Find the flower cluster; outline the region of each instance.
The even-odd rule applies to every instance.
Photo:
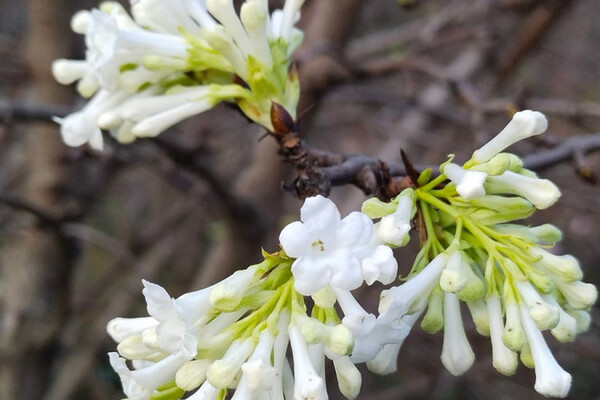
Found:
[[[349,400],[358,397],[362,379],[355,364],[365,362],[374,373],[385,374],[396,371],[398,354],[407,335],[422,316],[421,327],[429,333],[444,332],[441,362],[453,375],[461,375],[471,367],[475,357],[464,330],[460,302],[466,303],[478,332],[491,338],[493,366],[504,375],[514,375],[519,357],[525,366],[536,369],[535,389],[545,396],[566,397],[572,377],[557,364],[541,332],[548,329],[560,342],[569,342],[590,326],[589,310],[598,296],[595,286],[582,282],[582,272],[577,260],[569,255],[555,256],[545,249],[560,240],[561,232],[551,224],[531,227],[514,222],[555,203],[561,194],[551,181],[537,178],[515,155],[501,152],[519,139],[542,133],[547,125],[544,115],[531,111],[518,112],[508,126],[461,167],[450,160],[440,166],[440,175],[433,178],[430,170],[424,171],[412,189],[408,188],[388,203],[373,198],[363,203],[362,210],[342,218],[334,203],[321,196],[308,198],[301,210],[301,219],[286,226],[280,234],[281,252],[264,255],[264,262],[237,272],[214,286],[172,299],[161,286],[143,282],[149,317],[112,320],[107,329],[118,344],[118,353],[110,353],[111,365],[120,376],[125,394],[132,400],[177,399],[194,390],[189,399],[221,399],[234,390],[233,399],[326,399],[325,359],[333,362],[340,390]],[[421,249],[404,284],[382,291],[377,316],[365,310],[351,292],[365,283],[393,283],[397,276],[397,264],[391,248],[406,245],[414,220],[420,228]],[[294,364],[285,356],[290,346]]]
[[[462,166],[452,163],[452,158],[440,167],[441,175],[431,180],[431,171],[426,171],[419,177],[419,187],[409,192],[414,197],[426,235],[406,283],[382,292],[377,325],[384,327],[379,335],[371,335],[370,340],[380,342],[365,358],[373,371],[385,373],[392,371],[402,341],[420,315],[424,314],[421,325],[427,332],[445,331],[440,361],[452,374],[459,375],[468,370],[474,361],[474,354],[466,337],[461,317],[460,302],[466,303],[479,333],[491,337],[494,368],[506,375],[513,375],[518,365],[518,353],[523,364],[536,372],[535,390],[546,396],[565,397],[570,389],[571,376],[558,365],[543,338],[542,331],[549,330],[560,342],[572,342],[578,333],[587,330],[590,321],[589,310],[597,298],[597,289],[591,284],[582,282],[582,272],[578,261],[570,255],[556,256],[544,249],[560,241],[561,233],[555,226],[548,224],[535,227],[515,224],[515,220],[526,218],[537,209],[546,209],[558,200],[560,192],[552,182],[537,177],[533,172],[523,168],[523,163],[516,155],[501,152],[507,147],[519,140],[542,133],[547,127],[547,120],[541,113],[527,110],[515,114],[511,122],[492,140],[474,153],[471,159]],[[386,213],[387,204],[372,199],[362,208],[373,218]],[[392,327],[401,330],[400,335],[391,338],[389,332]]]
[[[118,344],[118,353],[109,353],[111,365],[120,376],[125,394],[132,400],[147,400],[151,398],[179,399],[187,392],[195,391],[188,399],[211,399],[224,398],[228,391],[235,391],[233,399],[327,399],[324,375],[325,358],[332,359],[340,390],[349,399],[357,397],[361,384],[361,376],[350,357],[354,343],[353,333],[346,325],[363,324],[364,312],[350,292],[366,281],[371,284],[376,280],[389,283],[396,279],[397,265],[390,248],[378,239],[377,227],[364,213],[356,212],[342,219],[335,205],[329,200],[319,196],[307,200],[302,210],[302,221],[289,224],[281,234],[282,252],[264,255],[265,261],[237,272],[214,286],[173,298],[160,286],[144,281],[144,291],[149,317],[135,318],[116,318],[108,324],[108,332]],[[311,295],[314,302],[309,314],[304,295]],[[337,301],[344,313],[343,325],[335,307]],[[289,346],[293,356],[293,368],[285,356]],[[126,363],[131,360],[131,369]]]
[[[68,146],[79,146],[88,142],[93,148],[101,149],[103,145],[101,129],[106,130],[120,142],[127,143],[139,137],[153,137],[186,118],[205,111],[222,101],[233,101],[252,120],[271,130],[270,109],[273,102],[282,105],[291,116],[295,115],[299,94],[299,84],[295,72],[290,72],[291,54],[302,41],[302,32],[294,28],[303,0],[287,0],[283,9],[269,13],[267,0],[248,0],[242,5],[240,15],[236,14],[232,0],[131,0],[131,17],[118,2],[105,2],[97,9],[80,11],[72,18],[71,25],[74,31],[85,36],[86,60],[56,60],[53,65],[54,77],[62,84],[76,83],[79,94],[92,99],[79,111],[57,120],[61,125],[61,136]]]

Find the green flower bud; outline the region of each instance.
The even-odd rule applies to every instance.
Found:
[[[526,276],[536,289],[542,293],[547,294],[554,290],[554,284],[552,279],[548,275],[543,272],[538,270],[534,267],[530,266],[525,272]]]
[[[353,349],[354,345],[354,340],[352,332],[345,325],[339,324],[333,327],[330,327],[325,343],[329,348],[333,352],[339,355],[347,355],[351,353]]]
[[[570,306],[575,309],[580,310],[586,309],[592,306],[596,302],[597,296],[597,289],[593,284],[581,282],[580,281],[568,283],[558,280],[557,279],[556,283],[560,291],[564,296]]]
[[[312,298],[316,305],[324,309],[331,308],[335,305],[336,301],[335,293],[332,291],[330,286],[326,285],[321,289],[317,292],[311,295]]]
[[[520,354],[520,359],[521,361],[527,368],[532,369],[535,367],[534,361],[529,344],[526,342],[524,346],[522,348]]]
[[[490,175],[499,175],[506,171],[510,166],[510,161],[509,153],[500,153],[493,157],[487,162],[481,164],[477,164],[468,169],[472,170],[484,172]]]
[[[473,271],[473,267],[471,265],[467,265],[462,269],[468,277],[468,282],[466,286],[462,290],[458,292],[458,296],[460,300],[466,302],[470,301],[474,301],[482,299],[485,294],[485,285],[482,279]]]
[[[444,325],[443,308],[443,294],[439,287],[436,287],[432,292],[429,299],[428,308],[426,313],[422,320],[420,325],[422,329],[431,334],[438,332],[443,329]]]
[[[307,343],[314,344],[324,342],[326,339],[328,334],[327,330],[327,326],[321,322],[304,314],[300,313],[295,313],[293,318],[301,333]]]
[[[550,253],[549,252],[538,247],[531,247],[528,252],[530,256],[540,258],[538,265],[545,270],[553,273],[560,279],[566,282],[573,282],[581,280],[583,276],[583,273],[577,259],[570,255],[557,256]]]
[[[475,325],[477,332],[483,336],[489,336],[490,334],[489,316],[487,311],[486,304],[481,300],[479,300],[466,302],[473,321]]]
[[[503,295],[503,299],[505,310],[505,320],[506,320],[503,333],[502,340],[508,348],[514,351],[520,351],[527,343],[527,342],[523,328],[521,324],[520,313],[518,305],[513,291],[508,280],[505,280]]]
[[[469,276],[465,269],[470,267],[463,259],[460,251],[455,251],[449,258],[443,271],[440,278],[440,286],[444,291],[454,293],[458,292],[464,289],[469,282]]]
[[[568,305],[565,305],[565,311],[570,315],[575,318],[577,326],[577,333],[581,333],[585,332],[589,329],[591,322],[591,317],[588,311],[578,310],[574,309]]]
[[[212,362],[212,360],[201,359],[203,360],[194,360],[186,362],[183,366],[178,369],[175,378],[176,385],[180,388],[189,391],[196,389],[206,380],[206,374],[208,369]]]
[[[536,243],[547,243],[554,244],[562,239],[562,232],[555,226],[551,224],[545,224],[535,227],[530,227],[522,225],[506,223],[506,224],[496,225],[495,229],[500,232],[513,235],[519,236],[529,241]]]

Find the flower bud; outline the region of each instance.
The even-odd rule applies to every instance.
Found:
[[[469,301],[466,303],[478,333],[484,336],[490,336],[490,325],[488,311],[485,302],[482,300],[476,300],[474,301]]]
[[[212,290],[210,294],[210,302],[215,308],[226,311],[230,311],[236,308],[240,303],[244,295],[252,284],[256,281],[255,273],[257,269],[251,267],[244,270],[237,271],[229,278],[224,282],[217,284]]]
[[[393,373],[397,371],[397,360],[399,352],[402,344],[393,343],[384,345],[382,349],[378,352],[375,358],[367,362],[367,366],[370,371],[376,374],[381,375],[385,375]]]
[[[207,370],[207,379],[212,385],[218,388],[228,388],[234,380],[242,365],[254,349],[254,345],[251,339],[233,342],[225,354],[221,359],[214,362]]]
[[[528,282],[517,281],[516,286],[521,296],[529,309],[529,314],[540,330],[552,329],[559,323],[559,307],[549,304],[545,301],[542,298],[533,286]]]
[[[525,341],[525,345],[522,348],[520,354],[520,359],[524,366],[532,370],[535,366],[534,360],[531,351],[531,349],[527,341]]]
[[[570,305],[565,305],[565,311],[570,315],[575,318],[577,326],[577,333],[581,333],[585,332],[589,329],[591,322],[591,318],[590,313],[582,310],[576,310],[569,306]]]
[[[521,351],[527,342],[521,323],[519,307],[517,303],[512,289],[508,280],[505,280],[504,289],[504,303],[506,319],[502,339],[505,345],[510,349],[514,351]]]
[[[483,163],[489,160],[494,156],[513,144],[523,139],[543,133],[547,128],[548,123],[545,116],[541,112],[525,110],[514,114],[512,119],[506,127],[502,131],[486,144],[473,153],[473,159],[478,163]]]
[[[346,357],[335,358],[333,362],[340,391],[347,399],[355,399],[359,394],[362,382],[361,374],[350,358],[346,356]]]
[[[500,194],[504,193],[520,195],[528,200],[538,209],[546,209],[555,203],[559,198],[561,194],[559,190],[554,183],[546,179],[542,179],[529,177],[509,171],[507,171],[501,175],[497,176],[488,177],[485,187],[487,193],[496,194]]]
[[[479,171],[484,172],[491,176],[500,175],[506,171],[510,170],[514,172],[518,172],[523,166],[522,160],[517,156],[511,153],[500,153],[493,157],[488,161],[484,163],[474,165],[468,169],[474,171]]]
[[[459,300],[456,294],[446,292],[444,295],[444,320],[445,322],[443,346],[441,356],[442,363],[450,373],[456,376],[461,375],[467,371],[473,364],[475,357],[467,338],[464,329],[461,316]]]
[[[331,308],[335,305],[336,301],[335,293],[332,291],[330,286],[325,286],[311,296],[316,305],[324,309]]]
[[[175,378],[176,385],[180,388],[189,391],[194,390],[204,383],[206,380],[206,374],[209,367],[212,362],[212,360],[201,359],[203,360],[194,360],[186,362],[177,372]]]
[[[340,355],[347,355],[351,353],[353,349],[354,343],[354,338],[352,332],[344,325],[339,324],[333,327],[330,327],[325,343],[330,350],[334,353]]]
[[[485,285],[482,279],[475,273],[471,265],[467,265],[463,267],[463,272],[465,272],[468,277],[468,283],[462,290],[458,292],[459,299],[466,302],[479,300],[484,296],[485,292]]]
[[[502,308],[499,296],[491,295],[487,300],[487,309],[489,317],[490,334],[491,338],[493,355],[493,364],[494,368],[503,374],[509,376],[514,374],[518,365],[517,356],[515,352],[506,347],[502,340],[503,331],[504,329],[502,317]]]
[[[568,283],[566,283],[559,280],[556,283],[560,291],[565,297],[569,305],[574,309],[581,310],[589,308],[596,302],[597,296],[597,288],[592,284],[579,281]]]
[[[479,171],[465,170],[456,164],[450,163],[445,165],[442,172],[454,183],[456,184],[456,189],[459,195],[466,200],[476,199],[485,195],[484,183],[488,174]]]
[[[559,322],[551,331],[552,335],[558,340],[563,343],[568,343],[574,341],[577,333],[577,323],[576,319],[563,310],[555,299],[551,295],[547,295],[543,297],[547,302],[559,308],[560,317],[559,318]]]
[[[536,375],[535,390],[544,396],[559,397],[563,398],[568,394],[571,384],[571,375],[564,371],[556,361],[546,343],[540,331],[530,316],[525,305],[521,305],[521,320],[531,349],[531,353],[534,360],[535,370]]]
[[[463,259],[461,251],[457,251],[450,255],[449,257],[444,270],[442,272],[440,279],[440,287],[445,291],[455,293],[464,289],[469,282],[469,274],[463,269],[470,268]]]
[[[435,333],[443,329],[444,325],[443,306],[443,292],[437,288],[432,291],[430,296],[427,311],[423,318],[421,322],[421,328],[427,332],[431,334]]]
[[[533,247],[529,249],[529,255],[540,259],[537,264],[556,275],[560,279],[566,282],[572,282],[581,280],[583,276],[583,273],[577,259],[570,255],[566,255],[560,256],[554,255],[543,249],[538,247]]]
[[[89,23],[91,18],[89,10],[80,10],[75,13],[71,19],[70,24],[72,30],[76,33],[83,35],[86,33]]]

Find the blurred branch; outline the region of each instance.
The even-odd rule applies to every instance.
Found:
[[[10,194],[0,193],[0,203],[17,210],[26,212],[36,217],[42,226],[45,226],[53,229],[60,230],[62,224],[66,221],[64,216],[59,216],[47,211],[24,199]]]
[[[561,142],[552,149],[541,151],[527,156],[523,158],[524,164],[528,169],[539,170],[547,168],[563,162],[575,159],[580,154],[586,154],[590,152],[600,150],[600,132],[595,134],[578,136],[567,139]]]
[[[6,99],[0,99],[0,122],[6,123],[17,122],[52,122],[53,117],[62,117],[73,111],[69,107],[52,104],[30,103],[23,103],[7,101]]]

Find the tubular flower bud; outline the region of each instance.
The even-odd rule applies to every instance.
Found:
[[[559,189],[550,181],[546,179],[542,179],[524,176],[507,170],[503,175],[488,177],[486,184],[486,192],[493,194],[507,193],[519,195],[525,198],[529,201],[538,209],[546,209],[555,203],[559,198],[561,194]]]
[[[547,128],[548,123],[545,116],[540,112],[528,110],[515,113],[509,124],[497,135],[485,145],[473,153],[473,159],[478,163],[482,163],[486,162],[499,153],[511,145],[523,139],[543,133]]]
[[[443,172],[450,180],[456,184],[456,189],[460,196],[466,200],[476,199],[485,195],[484,183],[487,177],[485,172],[466,170],[455,164],[451,163],[444,166]]]
[[[474,361],[475,357],[473,352],[466,337],[460,312],[459,300],[456,294],[452,293],[445,293],[444,302],[444,315],[445,325],[443,346],[441,356],[442,363],[450,373],[456,376],[461,375],[470,368]]]

